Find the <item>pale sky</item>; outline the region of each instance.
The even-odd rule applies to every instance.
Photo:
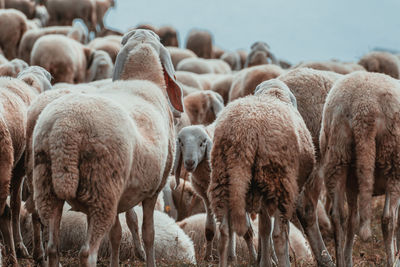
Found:
[[[276,56],[294,63],[304,60],[327,60],[335,58],[344,61],[357,61],[363,54],[376,47],[400,50],[400,0],[196,0],[116,0],[116,7],[106,15],[106,25],[125,31],[129,28],[140,23],[149,23],[156,26],[171,25],[178,29],[180,40],[180,46],[184,47],[188,31],[193,28],[208,29],[213,35],[215,44],[226,50],[234,50],[242,47],[248,50],[252,43],[259,40],[266,41],[271,47]]]

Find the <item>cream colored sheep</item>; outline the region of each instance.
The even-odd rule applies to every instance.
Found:
[[[229,237],[228,232],[233,231],[243,236],[248,230],[249,224],[245,217],[246,211],[260,212],[260,231],[262,246],[260,260],[260,266],[272,264],[270,257],[271,250],[268,236],[271,236],[271,222],[269,216],[275,214],[279,214],[279,219],[274,222],[280,227],[276,229],[280,235],[279,243],[275,239],[275,249],[277,253],[279,264],[288,265],[288,248],[287,239],[288,221],[296,207],[295,202],[303,207],[307,207],[312,204],[307,197],[309,191],[309,184],[314,182],[313,167],[315,163],[314,150],[311,136],[302,118],[297,110],[296,100],[288,87],[281,81],[276,79],[259,84],[254,95],[240,99],[228,105],[217,118],[211,160],[211,183],[209,189],[209,194],[212,210],[220,224],[221,238],[219,247],[220,263],[224,267],[227,263],[227,244]],[[308,236],[322,241],[315,256],[320,264],[332,261],[322,253],[325,248],[317,224],[309,226],[302,224]],[[302,223],[308,222],[309,217],[316,221],[315,208],[311,207],[310,214],[305,214]],[[305,187],[300,195],[297,200],[298,190]]]
[[[17,57],[18,46],[23,35],[27,29],[27,19],[25,15],[21,12],[17,10],[13,9],[0,9],[0,25],[4,26],[0,28],[0,48],[4,53],[7,59],[10,60]],[[3,25],[7,25],[6,27]]]
[[[19,73],[24,69],[28,67],[28,65],[25,61],[16,58],[6,63],[0,65],[0,76],[6,76],[16,78],[18,74]]]
[[[372,72],[377,72],[386,74],[394,78],[399,79],[400,77],[400,59],[391,53],[378,51],[374,51],[366,54],[362,57],[358,63],[359,64],[364,67],[367,71]]]
[[[114,238],[110,239],[112,248],[111,266],[119,266],[119,248],[121,230],[117,214],[126,211],[141,202],[143,209],[143,238],[148,266],[155,266],[154,247],[154,228],[153,213],[158,194],[165,185],[173,163],[175,148],[175,138],[173,118],[183,112],[182,91],[176,83],[172,63],[168,52],[161,44],[157,35],[148,30],[133,30],[125,35],[122,41],[123,47],[117,57],[113,78],[114,82],[95,94],[69,94],[54,101],[45,108],[39,117],[33,133],[34,155],[33,183],[35,204],[42,222],[49,227],[48,257],[50,266],[58,265],[59,257],[57,251],[59,246],[58,233],[63,204],[66,200],[74,209],[85,212],[88,216],[88,231],[85,243],[80,252],[80,263],[91,267],[96,265],[98,248],[101,240],[108,231]]]
[[[371,237],[371,206],[372,196],[386,194],[385,204],[382,219],[382,230],[387,256],[387,266],[393,266],[395,258],[394,249],[398,202],[400,195],[398,189],[400,185],[397,173],[400,162],[398,157],[400,144],[399,138],[400,132],[400,124],[398,118],[400,110],[400,86],[398,80],[383,74],[363,72],[354,72],[337,81],[329,93],[324,106],[320,138],[321,162],[321,168],[319,174],[325,179],[328,195],[332,203],[331,218],[335,236],[337,266],[352,266],[352,251],[354,236],[357,232],[363,241]],[[344,211],[345,200],[348,205],[348,212]],[[360,222],[358,229],[358,213]]]
[[[231,69],[229,65],[224,61],[219,59],[209,59],[197,58],[189,57],[191,58],[186,58],[179,62],[176,69],[179,71],[187,71],[199,74],[206,74],[210,73],[219,74],[226,74],[231,73]]]
[[[53,75],[55,83],[59,82],[76,83],[89,82],[95,79],[101,79],[110,78],[113,66],[111,59],[108,54],[100,50],[92,50],[84,46],[78,42],[62,35],[55,35],[51,34],[40,37],[35,43],[32,49],[31,56],[31,65],[37,65],[45,68]]]
[[[188,58],[197,57],[195,53],[192,51],[188,49],[186,49],[174,47],[169,46],[167,48],[171,56],[171,58],[174,68],[176,69],[179,62],[186,58]]]
[[[224,107],[224,103],[222,98],[218,93],[209,90],[205,91],[194,92],[184,97],[185,112],[188,116],[192,125],[196,125],[200,124],[207,125],[211,124],[216,118],[219,113],[221,112]]]
[[[112,36],[100,37],[96,38],[91,41],[87,46],[92,49],[97,50],[102,50],[108,53],[112,59],[113,63],[115,63],[116,57],[122,46],[121,45],[121,41],[122,37],[120,36],[110,35]]]
[[[279,66],[273,65],[263,65],[259,66],[256,66],[242,70],[236,74],[233,80],[229,93],[229,102],[230,102],[238,98],[246,96],[252,94],[257,85],[264,81],[275,78],[282,74],[283,70]]]
[[[19,224],[19,216],[21,200],[20,191],[20,187],[22,179],[25,174],[24,160],[23,155],[25,151],[26,135],[27,109],[30,104],[40,92],[47,89],[44,85],[49,83],[49,74],[43,69],[39,67],[29,67],[19,74],[18,79],[8,77],[0,78],[0,92],[1,110],[0,114],[1,134],[1,146],[0,157],[2,174],[0,178],[0,228],[5,244],[5,250],[12,260],[16,260],[16,254],[21,257],[27,257],[28,253],[22,241]],[[11,192],[11,215],[10,209],[6,203],[6,198]],[[34,84],[32,80],[38,81]]]
[[[365,70],[362,66],[356,63],[345,63],[334,61],[313,61],[311,62],[305,62],[297,65],[295,68],[311,68],[317,70],[322,70],[335,72],[339,74],[348,74],[352,72],[361,70]]]

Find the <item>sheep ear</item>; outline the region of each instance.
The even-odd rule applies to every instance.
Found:
[[[84,53],[86,58],[87,64],[87,69],[89,69],[93,61],[94,57],[94,52],[93,50],[88,48],[84,48]]]
[[[279,65],[279,63],[274,54],[270,52],[268,52],[271,60],[271,63],[274,64]]]
[[[175,77],[174,72],[174,67],[173,67],[170,55],[168,51],[165,47],[161,46],[160,49],[160,60],[163,67],[164,73],[164,77],[166,85],[166,88],[169,100],[172,106],[176,111],[180,112],[184,112],[183,103],[183,92],[181,88],[178,84]],[[177,112],[174,112],[174,116],[175,114]]]
[[[175,181],[175,186],[174,190],[176,190],[178,187],[180,183],[180,177],[182,162],[182,158],[180,145],[178,139],[176,142],[176,150],[174,166],[174,172],[176,183]]]
[[[211,152],[213,143],[212,142],[211,138],[207,137],[206,144],[206,159],[209,160],[211,159]]]
[[[122,39],[121,42],[122,45],[125,45],[130,38],[136,33],[136,30],[132,30],[127,33],[125,34],[124,35]]]
[[[224,108],[223,99],[218,93],[212,93],[211,92],[210,97],[212,104],[212,106],[215,117],[219,116],[218,115],[222,110]]]

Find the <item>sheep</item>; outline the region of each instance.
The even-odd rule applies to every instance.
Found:
[[[0,25],[7,25],[7,27],[1,27],[0,32],[0,48],[4,53],[5,57],[9,60],[17,57],[18,46],[23,35],[27,29],[27,19],[25,15],[21,12],[17,10],[13,9],[2,9],[0,12]]]
[[[18,49],[18,56],[26,62],[30,62],[30,57],[32,49],[36,41],[41,37],[45,35],[52,34],[60,34],[68,36],[77,41],[82,42],[82,39],[86,39],[84,33],[79,27],[65,26],[53,26],[51,27],[46,27],[41,29],[37,29],[29,30],[23,35]]]
[[[8,9],[15,9],[20,11],[29,19],[33,19],[35,16],[35,8],[36,6],[34,1],[26,0],[5,0],[5,8]]]
[[[224,62],[228,63],[232,70],[237,71],[241,69],[242,68],[240,56],[238,52],[236,51],[234,52],[226,52],[222,55],[220,59],[226,61]]]
[[[197,57],[197,55],[192,51],[188,49],[184,49],[175,47],[167,47],[167,48],[169,52],[170,53],[174,68],[176,69],[179,62],[186,58],[190,58]]]
[[[371,203],[373,195],[386,195],[384,209],[382,217],[382,230],[387,256],[387,266],[394,266],[394,233],[399,195],[398,191],[399,183],[396,175],[399,164],[398,156],[400,125],[397,118],[400,105],[400,86],[398,80],[394,79],[387,75],[367,72],[354,72],[337,81],[328,94],[323,111],[321,131],[320,136],[321,166],[318,173],[325,181],[329,197],[332,203],[331,218],[335,236],[336,257],[338,266],[352,266],[352,250],[354,235],[357,231],[362,240],[368,239],[371,235]],[[347,199],[349,217],[345,226],[346,214],[343,208]]]
[[[196,74],[191,72],[185,71],[176,71],[176,77],[177,81],[178,81],[184,85],[200,90],[204,90],[203,85],[203,84],[200,80],[199,75]]]
[[[249,223],[245,215],[247,211],[255,211],[260,213],[260,219],[259,230],[261,242],[260,266],[271,265],[270,252],[270,245],[268,237],[271,233],[271,222],[269,216],[274,215],[278,216],[275,222],[279,227],[276,231],[281,232],[279,242],[275,241],[275,248],[280,264],[289,266],[287,241],[288,221],[299,203],[303,208],[313,204],[308,202],[309,184],[314,182],[315,176],[313,169],[315,163],[314,148],[311,135],[297,109],[296,99],[285,84],[276,79],[261,83],[255,90],[255,95],[239,99],[227,105],[216,120],[213,148],[211,154],[211,180],[208,194],[211,202],[211,208],[218,222],[221,236],[219,247],[220,265],[225,267],[227,263],[227,252],[228,232],[233,231],[242,236],[248,232]],[[331,262],[330,256],[320,250],[316,255],[319,264],[324,261]],[[305,231],[309,237],[310,229],[303,224]],[[317,228],[318,241],[323,241]],[[316,219],[314,207],[311,213]],[[304,184],[305,189],[299,193]],[[319,226],[313,223],[314,228]]]
[[[274,55],[270,52],[270,48],[268,44],[264,42],[259,41],[255,43],[251,46],[251,50],[247,57],[246,61],[244,65],[245,68],[253,66],[272,63],[273,64],[279,64],[277,60]]]
[[[176,29],[170,26],[164,26],[159,28],[158,32],[157,32],[160,38],[161,42],[164,46],[179,47],[178,36]]]
[[[178,183],[182,165],[190,174],[191,172],[190,178],[192,186],[197,194],[200,196],[203,201],[207,216],[205,231],[207,242],[205,257],[206,261],[210,259],[212,250],[212,241],[214,237],[215,229],[215,222],[210,209],[210,203],[206,193],[210,183],[210,176],[211,172],[210,165],[210,154],[212,146],[212,140],[214,128],[213,123],[207,127],[198,125],[185,127],[179,132],[177,142],[176,157],[174,167],[174,171],[177,183]]]
[[[193,51],[197,56],[202,58],[209,59],[213,58],[213,43],[212,36],[208,31],[200,30],[193,30],[189,32],[186,43],[186,48]]]
[[[365,70],[362,66],[356,63],[345,63],[334,61],[320,61],[322,62],[314,61],[310,61],[312,62],[307,62],[299,64],[294,68],[311,68],[317,70],[333,71],[339,74],[348,74],[354,71],[363,70]]]
[[[116,57],[121,48],[121,41],[122,37],[118,36],[114,36],[112,35],[110,36],[94,38],[87,46],[92,49],[97,50],[102,50],[106,52],[110,55],[111,58],[113,63],[115,63]]]
[[[86,212],[88,220],[88,230],[85,244],[81,249],[79,256],[82,265],[96,266],[98,247],[103,236],[108,232],[115,237],[111,241],[112,250],[111,265],[116,267],[119,263],[118,249],[121,231],[119,226],[118,213],[124,212],[141,202],[143,210],[143,238],[148,266],[155,266],[154,249],[154,228],[153,213],[158,194],[165,185],[172,166],[175,150],[175,138],[173,118],[178,117],[183,110],[182,90],[176,83],[171,60],[167,50],[161,44],[157,35],[147,30],[133,30],[125,35],[122,41],[123,47],[117,57],[112,83],[95,94],[69,94],[50,103],[42,112],[34,129],[33,138],[34,163],[33,174],[34,196],[35,204],[42,222],[49,227],[48,259],[51,266],[58,265],[59,257],[57,252],[59,245],[57,237],[63,204],[66,200],[75,210]],[[66,146],[75,149],[65,150]],[[93,174],[98,179],[91,179]],[[52,157],[51,161],[43,160]]]
[[[224,61],[219,59],[210,59],[196,58],[192,57],[190,58],[186,58],[179,62],[176,69],[179,71],[187,71],[199,74],[206,74],[210,73],[219,74],[224,74],[231,73],[231,69],[229,65]]]
[[[96,16],[96,23],[97,21],[96,29],[98,25],[99,27],[99,31],[102,31],[104,28],[104,17],[109,8],[115,6],[115,1],[113,0],[95,0]]]
[[[222,96],[223,100],[224,103],[228,103],[229,99],[229,93],[234,77],[234,75],[229,75],[229,74],[219,78],[213,82],[211,88],[209,89],[217,93]]]
[[[215,45],[213,45],[212,48],[212,58],[218,59],[222,58],[220,57],[226,52],[223,49]]]
[[[192,93],[184,97],[184,102],[185,112],[188,116],[192,125],[202,124],[205,125],[211,124],[224,107],[224,103],[222,97],[217,93],[213,91],[201,91]]]
[[[229,102],[241,97],[247,96],[253,92],[255,87],[260,83],[267,80],[275,78],[282,74],[283,70],[279,66],[273,65],[263,65],[259,66],[256,66],[244,69],[237,73],[234,78],[229,92]]]
[[[4,64],[1,64],[0,67],[0,76],[6,76],[16,78],[18,74],[19,73],[24,69],[28,67],[28,65],[25,61],[16,58]]]
[[[2,109],[0,122],[1,126],[1,158],[2,174],[0,178],[0,227],[5,245],[6,253],[11,256],[12,260],[16,262],[16,255],[23,257],[27,257],[28,253],[22,241],[19,224],[20,196],[20,187],[22,179],[25,174],[24,160],[23,156],[25,149],[25,133],[27,117],[26,112],[28,107],[38,94],[45,89],[45,85],[49,83],[50,75],[43,69],[39,67],[30,67],[19,73],[18,78],[0,77],[0,83],[1,103]],[[11,192],[11,215],[10,208],[6,203],[6,198]]]
[[[155,255],[157,259],[166,259],[172,263],[181,262],[191,264],[196,264],[194,246],[192,241],[172,219],[162,212],[154,211],[155,223]],[[78,251],[85,241],[85,235],[87,224],[85,214],[71,210],[69,206],[65,205],[63,210],[63,214],[61,222],[60,241],[60,251],[73,253]],[[132,239],[131,230],[125,215],[121,214],[119,216],[122,232],[120,251],[121,260],[126,261],[135,257],[142,258],[140,248],[141,230],[136,226],[138,233],[138,241]],[[32,237],[31,219],[26,212],[21,214],[21,222],[24,240],[25,244],[32,244],[33,235]],[[104,258],[108,257],[110,254],[109,237],[105,237],[100,246],[99,251],[99,257]],[[136,223],[141,225],[143,220],[143,215],[141,209],[135,207],[134,211],[136,215]]]
[[[99,50],[93,50],[84,46],[78,42],[62,35],[51,34],[40,37],[35,43],[32,49],[31,56],[31,65],[37,65],[45,68],[54,76],[54,83],[61,82],[74,83],[89,82],[94,80],[92,79],[101,79],[110,78],[113,66],[112,61],[108,54],[106,52]]]
[[[391,53],[378,51],[374,51],[366,54],[362,57],[358,63],[359,64],[364,67],[367,71],[372,72],[377,72],[386,74],[394,78],[399,79],[400,77],[400,59]]]

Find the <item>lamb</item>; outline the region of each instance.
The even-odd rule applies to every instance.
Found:
[[[5,245],[5,252],[12,257],[13,264],[16,264],[16,251],[18,256],[27,257],[28,253],[22,241],[19,224],[20,196],[20,187],[22,179],[25,174],[24,161],[23,155],[25,150],[25,133],[27,117],[26,112],[29,105],[41,91],[48,89],[44,86],[49,84],[50,75],[43,69],[39,67],[30,67],[19,73],[18,78],[0,77],[0,87],[2,111],[1,114],[1,154],[2,174],[0,178],[0,227]],[[9,206],[6,203],[6,198],[11,192],[11,215]]]
[[[229,93],[229,102],[241,97],[247,96],[253,92],[257,85],[264,81],[271,79],[276,78],[284,72],[279,66],[273,65],[262,65],[260,66],[256,66],[244,69],[236,74],[233,80]]]
[[[112,61],[108,54],[103,51],[89,49],[78,42],[62,35],[51,34],[40,37],[35,43],[32,49],[31,56],[31,65],[38,65],[48,70],[54,76],[54,83],[60,82],[75,83],[89,82],[95,79],[101,79],[110,78],[113,66]]]
[[[84,32],[80,27],[74,26],[75,27],[69,26],[54,26],[50,27],[47,27],[39,29],[35,29],[26,31],[22,37],[18,50],[18,56],[26,62],[30,62],[30,57],[32,49],[36,41],[41,37],[45,35],[52,34],[62,34],[82,43],[86,36]]]
[[[33,173],[34,199],[41,221],[49,227],[48,257],[50,266],[58,266],[59,260],[58,252],[59,244],[58,234],[63,205],[66,200],[75,210],[87,213],[88,229],[86,240],[79,254],[81,264],[87,266],[96,266],[99,243],[108,231],[114,238],[110,240],[112,249],[111,258],[111,266],[119,266],[119,248],[121,230],[117,213],[125,212],[142,201],[143,215],[142,232],[147,262],[147,266],[155,266],[154,249],[154,228],[153,213],[158,194],[165,185],[172,166],[175,150],[174,116],[178,117],[183,110],[182,90],[176,83],[171,60],[167,50],[161,44],[157,35],[147,30],[134,30],[127,33],[122,40],[123,47],[117,57],[113,78],[114,82],[95,94],[69,94],[50,103],[42,112],[35,127],[33,135],[34,166]]]
[[[352,250],[354,235],[357,231],[362,240],[368,239],[371,235],[371,203],[373,195],[386,195],[384,209],[382,217],[382,229],[387,256],[387,266],[394,266],[394,231],[397,219],[396,211],[398,207],[399,193],[399,180],[396,174],[400,163],[398,158],[400,126],[397,115],[400,111],[400,86],[398,80],[383,74],[364,72],[354,72],[337,81],[329,93],[324,106],[320,138],[321,162],[321,167],[318,173],[324,178],[327,187],[328,195],[332,203],[331,219],[334,230],[337,266],[352,266]],[[349,217],[345,226],[346,216],[344,208],[346,197],[347,199]],[[358,228],[358,213],[361,221]]]
[[[224,107],[224,103],[222,97],[217,93],[213,91],[198,91],[190,94],[184,97],[184,102],[185,112],[188,116],[192,125],[202,124],[205,125],[211,124],[216,118],[219,113]]]
[[[28,67],[28,65],[25,61],[16,58],[4,64],[1,64],[0,67],[0,76],[6,76],[16,78],[18,74],[19,73],[23,70]]]
[[[212,36],[208,31],[200,30],[192,30],[189,34],[187,38],[186,44],[186,48],[193,51],[197,56],[202,58],[209,59],[213,58],[213,43]]]
[[[366,54],[362,57],[358,63],[359,64],[364,67],[367,71],[372,72],[377,72],[386,74],[394,78],[399,79],[400,77],[400,59],[391,53],[378,51],[374,51]]]
[[[268,44],[264,42],[258,41],[259,42],[255,42],[251,47],[251,50],[247,57],[246,61],[244,65],[245,68],[253,66],[265,64],[269,64],[269,63],[278,65],[279,64],[275,56],[270,52],[270,48]]]
[[[175,69],[176,69],[179,62],[186,58],[188,58],[197,57],[195,53],[192,51],[188,49],[184,49],[175,47],[167,47],[168,50],[171,56],[172,62]]]
[[[172,219],[162,212],[154,211],[155,223],[155,255],[157,259],[166,259],[171,263],[183,262],[189,264],[196,264],[194,246],[192,241]],[[64,205],[63,214],[61,222],[60,241],[60,252],[76,252],[85,242],[85,235],[87,224],[85,214],[70,210],[68,205]],[[120,249],[121,260],[126,261],[135,257],[142,258],[140,250],[141,244],[140,245],[141,233],[140,228],[138,228],[138,237],[139,243],[137,244],[132,238],[127,218],[120,213],[119,218],[121,222],[122,235]],[[32,234],[31,219],[26,212],[21,214],[22,230],[25,244],[31,244],[33,239]],[[108,237],[106,237],[101,243],[99,250],[99,257],[104,258],[109,257],[110,249]],[[137,217],[137,223],[141,225],[143,220],[143,215],[141,209],[135,207],[134,211]]]
[[[13,9],[2,9],[0,12],[0,25],[7,25],[7,27],[1,27],[0,32],[0,48],[4,53],[7,59],[10,60],[17,57],[18,46],[23,35],[27,29],[27,19],[25,15],[21,12],[17,10]]]
[[[217,119],[214,135],[214,142],[211,154],[211,180],[208,194],[211,202],[211,208],[217,220],[220,224],[219,228],[221,237],[219,246],[220,266],[227,266],[227,252],[228,232],[234,231],[239,235],[245,235],[250,226],[245,214],[253,211],[258,212],[260,221],[259,230],[261,245],[260,260],[259,264],[263,266],[272,264],[270,257],[271,250],[269,239],[271,235],[271,225],[270,216],[276,215],[277,231],[281,233],[278,241],[275,240],[275,247],[280,265],[289,266],[287,237],[288,223],[298,202],[303,206],[312,205],[305,196],[308,196],[307,185],[314,182],[313,167],[315,163],[314,148],[311,136],[303,120],[297,110],[296,99],[285,84],[276,79],[261,83],[256,89],[254,96],[248,96],[230,103],[222,112]],[[332,262],[321,250],[316,255],[319,264],[324,260]],[[310,231],[307,225],[303,225],[308,236]],[[305,185],[306,192],[298,192]],[[312,212],[316,221],[315,207]],[[320,240],[322,240],[317,227]]]
[[[208,59],[198,58],[190,57],[192,58],[188,58],[184,59],[178,63],[177,68],[178,71],[186,71],[195,73],[200,74],[206,74],[210,73],[219,74],[226,74],[231,73],[231,69],[229,65],[224,61],[219,59]]]

